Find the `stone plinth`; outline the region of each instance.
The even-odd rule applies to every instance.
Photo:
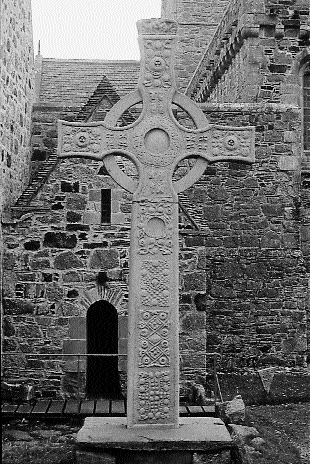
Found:
[[[218,453],[232,448],[232,440],[223,422],[217,418],[181,418],[179,427],[175,428],[151,427],[138,426],[130,428],[126,427],[126,418],[118,417],[103,418],[90,417],[85,419],[84,425],[77,435],[78,449],[78,456],[82,457],[84,452],[88,457],[92,454],[100,462],[99,456],[106,456],[106,452],[116,456],[116,463],[128,464],[139,463],[151,464],[170,463],[192,464],[193,453]]]

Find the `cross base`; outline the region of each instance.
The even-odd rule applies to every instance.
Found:
[[[156,428],[141,426],[127,429],[126,418],[118,417],[110,418],[98,417],[87,417],[85,422],[77,437],[78,446],[77,455],[77,464],[101,464],[105,463],[140,464],[192,464],[194,452],[210,455],[210,464],[215,454],[220,458],[215,462],[224,463],[229,462],[230,450],[233,446],[232,440],[224,424],[220,419],[207,417],[203,418],[181,418],[179,428]]]

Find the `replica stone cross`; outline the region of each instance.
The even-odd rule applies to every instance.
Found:
[[[127,427],[150,426],[178,427],[179,411],[178,294],[179,290],[178,249],[178,193],[193,185],[203,173],[208,163],[218,161],[231,160],[252,163],[254,159],[254,127],[241,128],[210,125],[201,110],[187,97],[177,92],[174,75],[174,53],[177,37],[177,23],[171,20],[151,19],[138,22],[139,40],[141,52],[141,68],[138,89],[119,101],[112,109],[103,122],[97,122],[81,124],[59,121],[59,157],[84,157],[103,161],[111,177],[122,187],[133,194],[130,257],[129,292],[128,377]],[[142,113],[135,122],[125,127],[116,127],[117,122],[125,110],[142,101],[143,105]],[[189,156],[197,157],[196,164],[182,179],[172,182],[172,175],[178,163]],[[175,119],[172,112],[172,103],[184,109],[195,122],[197,129],[191,130],[180,125]],[[115,158],[118,154],[130,159],[137,167],[139,178],[136,182],[127,176],[119,167]]]

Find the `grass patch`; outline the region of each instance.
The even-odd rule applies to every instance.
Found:
[[[29,443],[24,443],[4,442],[2,450],[2,463],[5,464],[74,464],[74,453],[72,445],[56,444],[48,442],[44,444],[38,444],[37,442]]]
[[[260,456],[256,456],[255,463],[260,464],[308,464],[310,457],[310,443],[309,439],[310,417],[310,404],[298,404],[276,405],[255,406],[247,408],[247,425],[255,427],[260,432],[260,436],[266,441],[266,446]]]

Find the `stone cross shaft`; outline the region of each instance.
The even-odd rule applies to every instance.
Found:
[[[85,123],[70,123],[59,120],[59,157],[84,157],[103,161],[111,177],[122,187],[133,194],[130,255],[129,302],[127,427],[146,426],[178,427],[179,409],[178,294],[179,290],[178,249],[178,193],[193,185],[203,173],[208,163],[218,161],[231,160],[252,163],[254,159],[254,127],[227,127],[210,125],[202,112],[196,104],[176,90],[174,74],[174,53],[177,37],[177,23],[171,20],[152,19],[138,22],[139,40],[141,52],[141,68],[138,89],[121,100],[114,106],[103,122]],[[125,111],[139,102],[143,103],[141,116],[133,123],[124,127],[118,127],[116,123]],[[173,103],[189,113],[198,129],[190,130],[180,125],[175,119],[172,112]],[[189,156],[197,157],[194,167],[180,180],[173,182],[172,177],[178,163]],[[138,172],[138,182],[128,177],[117,164],[115,155],[127,157],[135,164]]]

